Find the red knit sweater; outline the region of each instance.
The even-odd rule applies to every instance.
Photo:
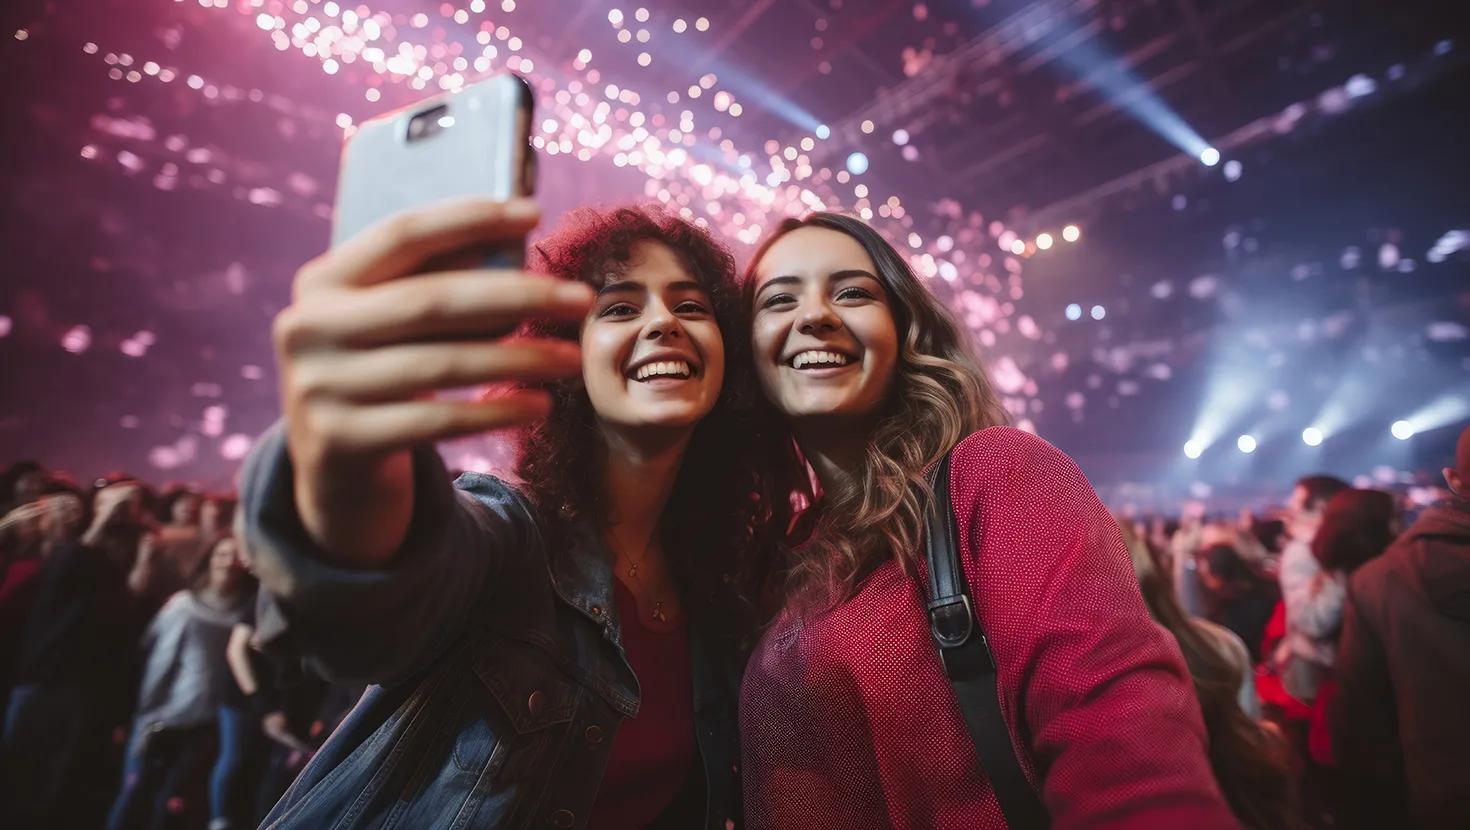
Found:
[[[1148,617],[1120,532],[1073,461],[1039,438],[1011,428],[991,428],[967,437],[952,454],[951,483],[962,562],[998,667],[1002,706],[1025,768],[1039,788],[1054,827],[1186,828],[1196,830],[1238,827],[1211,776],[1201,715],[1177,643]],[[789,615],[775,624],[754,653],[744,680],[740,713],[746,815],[750,828],[999,828],[1005,825],[929,636],[920,587],[890,561],[865,580],[853,598],[829,611],[800,620]]]

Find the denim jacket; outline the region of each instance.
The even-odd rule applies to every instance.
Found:
[[[404,546],[384,569],[337,569],[317,552],[295,513],[291,465],[279,425],[265,434],[246,462],[241,489],[243,539],[262,583],[256,641],[267,649],[296,657],[329,679],[370,683],[368,690],[267,817],[264,827],[569,828],[586,826],[619,724],[639,711],[640,687],[622,649],[610,565],[598,533],[581,527],[566,550],[547,550],[525,499],[494,476],[465,473],[451,487],[441,459],[431,447],[414,453],[415,511]],[[739,659],[714,648],[693,602],[689,615],[695,738],[702,769],[692,771],[705,796],[702,827],[721,830],[740,825],[736,713]]]

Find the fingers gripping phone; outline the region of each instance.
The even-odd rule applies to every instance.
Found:
[[[533,93],[524,79],[512,74],[500,74],[468,86],[459,92],[440,95],[364,122],[343,150],[332,236],[334,247],[380,220],[404,210],[456,197],[475,196],[500,201],[533,195],[536,172],[535,156],[530,145]],[[522,245],[487,251],[486,267],[521,268],[525,259]]]

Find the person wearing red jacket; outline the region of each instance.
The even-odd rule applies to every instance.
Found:
[[[953,447],[949,480],[962,564],[997,666],[1000,704],[1016,754],[1054,827],[1238,828],[1212,774],[1200,711],[1177,643],[1148,616],[1119,530],[1074,462],[1040,438],[1012,427],[986,375],[964,348],[958,328],[893,248],[866,224],[846,216],[822,213],[783,223],[757,252],[746,280],[757,376],[773,411],[765,430],[770,457],[761,487],[778,578],[766,586],[773,617],[748,665],[741,692],[742,771],[749,828],[995,828],[1007,824],[931,640],[924,605],[923,515],[929,494],[925,473]]]

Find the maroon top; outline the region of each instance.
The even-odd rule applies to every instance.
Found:
[[[952,454],[951,483],[962,563],[998,666],[1001,704],[1025,771],[1038,787],[1054,828],[1113,827],[1206,830],[1238,827],[1211,774],[1200,710],[1176,641],[1149,618],[1118,528],[1073,462],[1044,441],[1013,428],[991,428],[967,437]],[[746,819],[751,829],[832,827],[999,828],[1006,826],[992,788],[984,775],[928,630],[919,585],[890,561],[873,572],[848,602],[800,621],[787,614],[770,629],[746,668],[740,707]]]
[[[643,827],[653,822],[672,802],[688,778],[696,758],[692,704],[691,667],[686,626],[681,623],[675,630],[664,632],[650,629],[641,619],[632,593],[614,578],[623,649],[640,685],[639,714],[623,721],[615,733],[608,763],[589,819],[589,828],[620,828]]]

